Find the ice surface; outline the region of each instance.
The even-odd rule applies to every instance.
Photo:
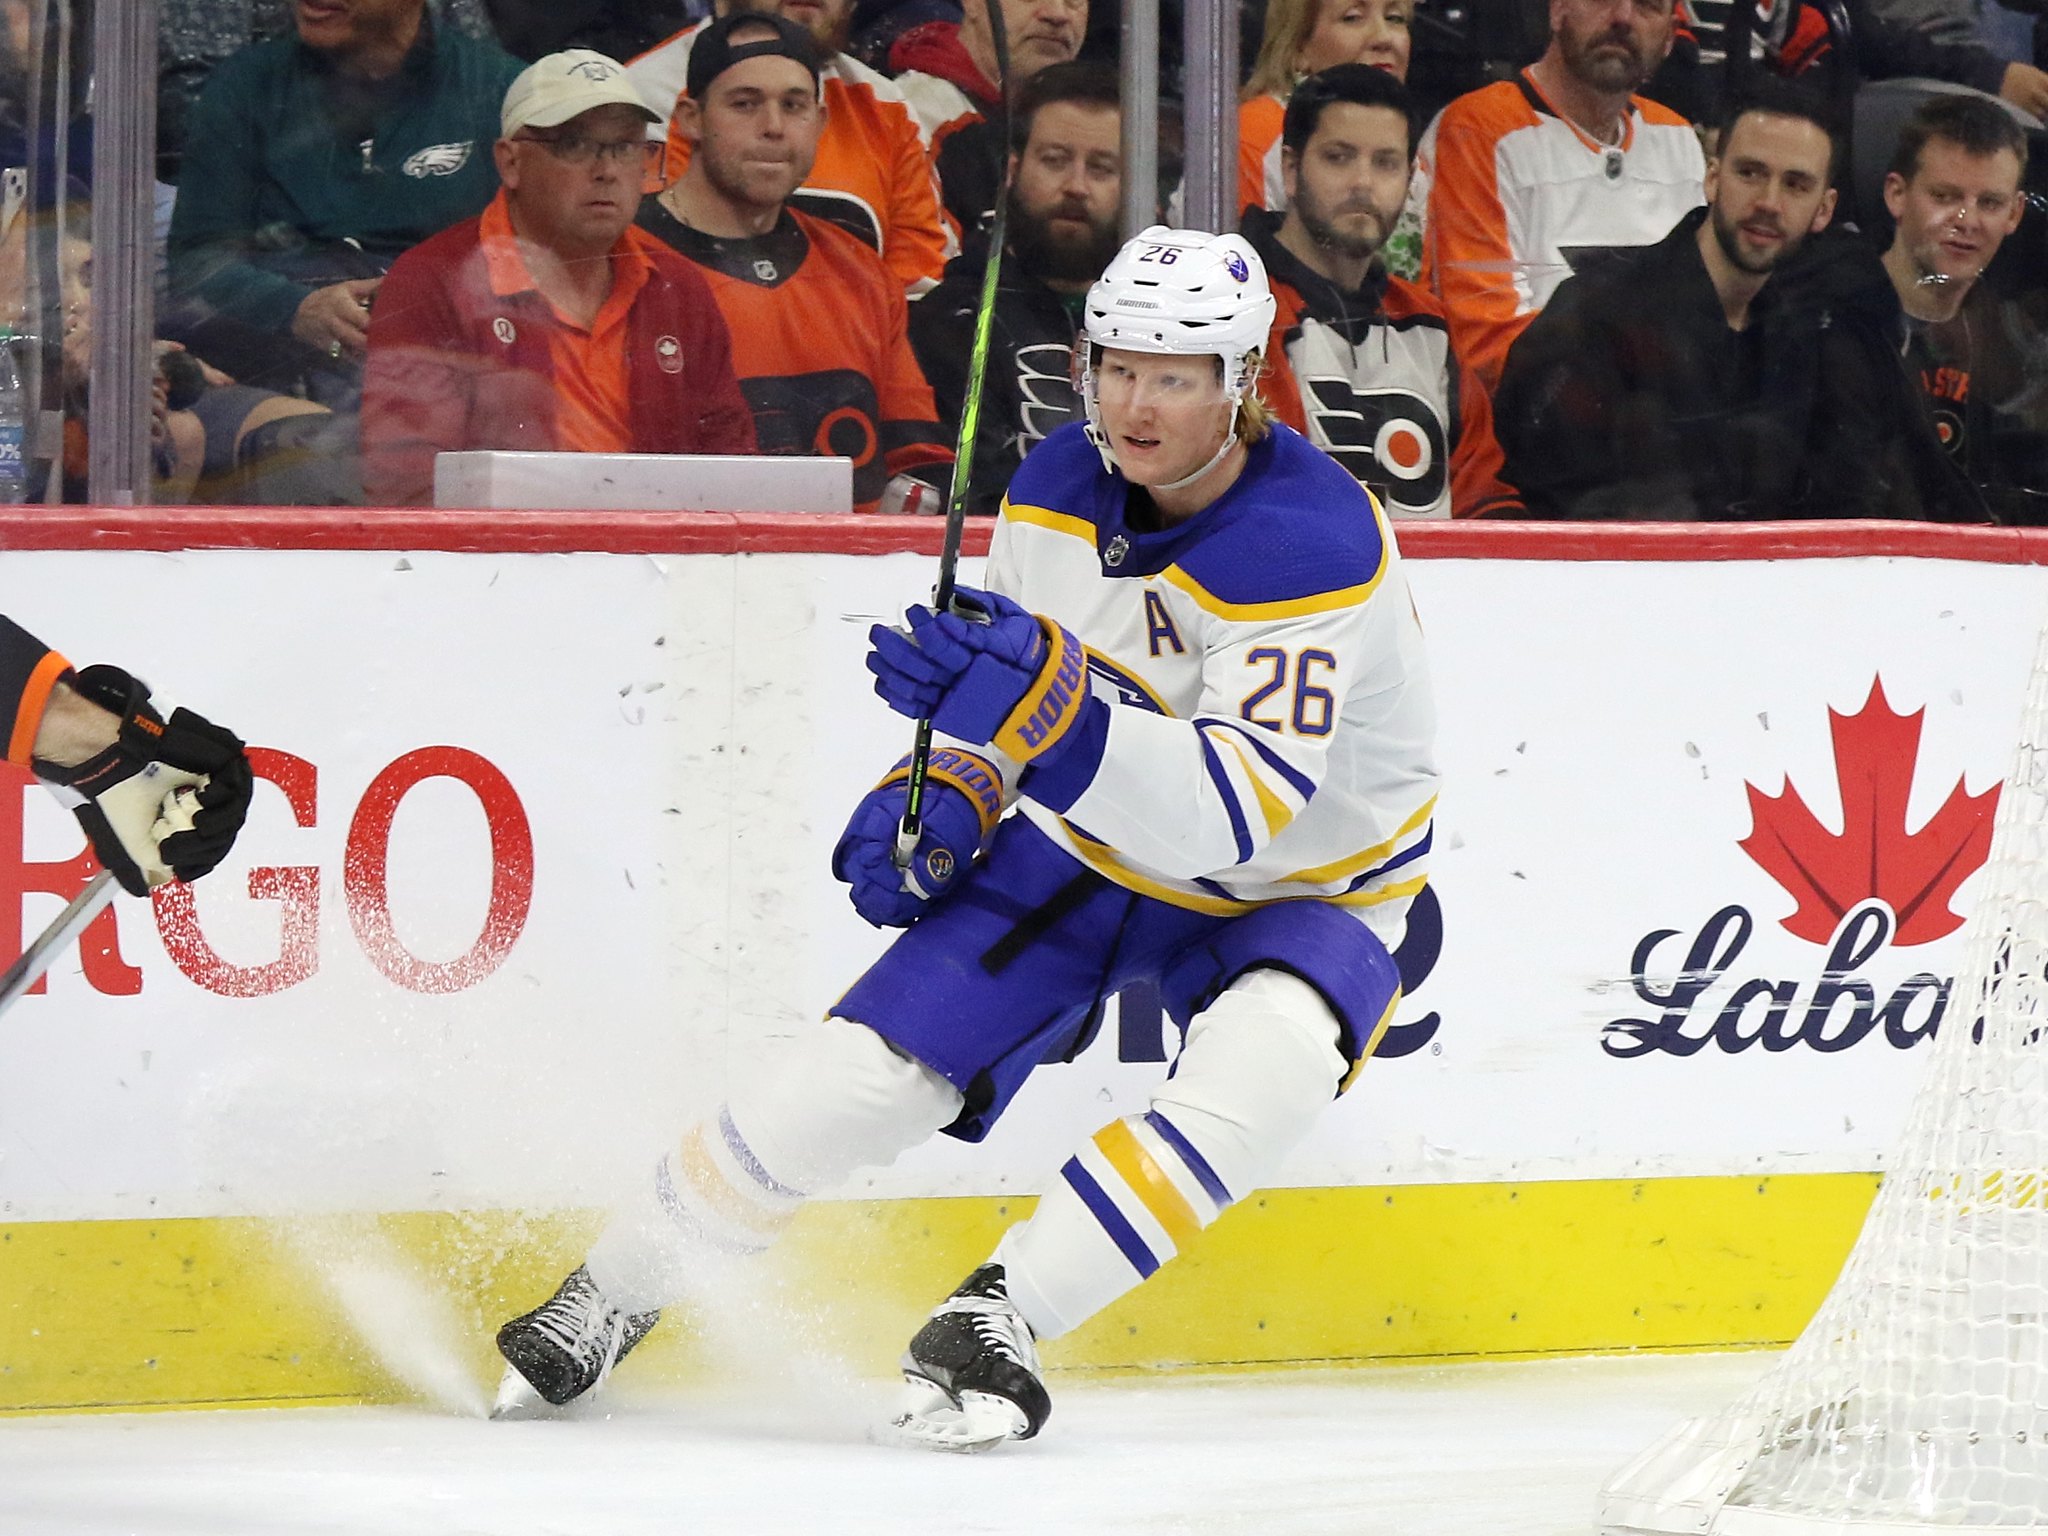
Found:
[[[792,1402],[788,1378],[756,1391],[649,1396],[621,1377],[608,1408],[553,1422],[493,1423],[420,1409],[315,1409],[0,1418],[0,1531],[9,1536],[843,1536],[977,1536],[981,1533],[1142,1533],[1148,1536],[1586,1536],[1599,1483],[1679,1417],[1718,1409],[1766,1369],[1770,1355],[1743,1354],[1106,1379],[1053,1376],[1054,1416],[1041,1440],[966,1459],[879,1448],[865,1442],[865,1415],[887,1407],[891,1383],[859,1383]]]

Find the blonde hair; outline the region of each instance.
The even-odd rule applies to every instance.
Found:
[[[1234,431],[1240,443],[1248,448],[1268,435],[1276,416],[1259,393],[1258,382],[1263,370],[1263,354],[1255,352],[1247,356],[1245,366],[1248,378],[1246,390],[1235,417]]]
[[[1265,16],[1263,38],[1250,76],[1240,95],[1240,103],[1248,103],[1266,94],[1285,100],[1301,75],[1297,61],[1316,25],[1322,0],[1270,0]]]

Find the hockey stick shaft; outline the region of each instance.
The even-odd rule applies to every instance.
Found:
[[[111,872],[102,870],[6,971],[0,978],[0,1012],[4,1010],[38,981],[56,957],[120,892]]]
[[[972,469],[1005,242],[1009,194],[1008,109],[1003,112],[1003,172],[989,232],[988,249],[977,310],[949,493],[942,549],[932,605],[934,613],[947,612],[954,599],[958,561],[972,485]],[[905,807],[897,835],[893,862],[906,872],[922,834],[923,811],[933,736],[931,719],[917,720],[908,770]],[[1000,3],[987,6],[1000,83],[1007,99],[1009,64],[1005,24]]]

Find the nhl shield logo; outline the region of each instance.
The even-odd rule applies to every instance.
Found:
[[[772,283],[778,280],[778,270],[774,262],[765,258],[755,260],[753,264],[753,271],[757,280],[763,283]]]
[[[1103,558],[1105,566],[1112,568],[1120,567],[1129,552],[1129,540],[1119,533],[1111,539],[1104,552]]]
[[[678,339],[672,335],[662,335],[656,342],[656,356],[658,365],[662,371],[672,374],[679,373],[683,365],[682,351]]]
[[[513,323],[507,318],[501,316],[494,319],[492,327],[493,333],[502,344],[510,345],[515,341],[517,333]]]

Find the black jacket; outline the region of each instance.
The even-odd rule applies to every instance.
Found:
[[[971,473],[970,513],[994,515],[1023,456],[1054,429],[1083,416],[1073,361],[1080,331],[1078,314],[1058,294],[1021,268],[1013,252],[1004,259],[1000,275]],[[909,336],[914,353],[934,393],[940,420],[949,432],[957,432],[966,393],[985,262],[985,247],[978,243],[948,264],[940,285],[909,306]]]
[[[1870,517],[1987,521],[1982,502],[1947,460],[1899,359],[1900,309],[1882,265],[1857,236],[1831,229],[1811,238],[1765,284],[1742,332],[1730,329],[1695,240],[1708,211],[1701,207],[1653,246],[1600,253],[1561,287],[1512,348],[1495,401],[1496,428],[1505,452],[1507,479],[1522,491],[1532,517],[1685,520]]]

